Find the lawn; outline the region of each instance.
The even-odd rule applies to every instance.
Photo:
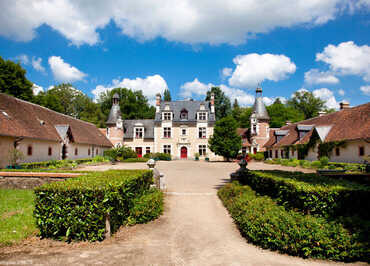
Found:
[[[9,245],[13,243],[17,242],[31,235],[37,231],[37,230],[33,216],[34,203],[33,205],[34,198],[33,190],[7,189],[0,189],[0,246]]]

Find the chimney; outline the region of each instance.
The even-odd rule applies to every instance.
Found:
[[[159,113],[160,111],[161,96],[160,92],[159,94],[158,92],[156,95],[156,112]]]
[[[318,116],[321,117],[325,115],[327,113],[323,111],[319,111],[321,112],[318,112]]]
[[[214,93],[211,93],[211,113],[215,113],[215,97]]]
[[[340,110],[346,109],[350,108],[349,102],[345,101],[341,101],[343,102],[340,102]]]
[[[286,124],[287,126],[292,124],[292,122],[288,120],[287,119]]]

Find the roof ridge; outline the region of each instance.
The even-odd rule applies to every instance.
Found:
[[[59,115],[61,115],[75,120],[83,122],[88,124],[96,126],[94,124],[80,119],[75,118],[71,116],[61,113],[58,112],[48,108],[31,102],[24,100],[18,98],[11,95],[9,95],[5,93],[0,93],[0,94],[5,95],[11,98],[14,98],[15,100],[23,102],[27,104],[33,105],[37,107],[42,108],[55,113]]]

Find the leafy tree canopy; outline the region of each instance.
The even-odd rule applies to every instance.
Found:
[[[286,121],[296,122],[300,121],[304,119],[304,113],[290,106],[282,104],[280,100],[281,99],[276,99],[274,103],[266,108],[270,117],[270,127],[274,128],[278,128],[281,127],[286,124]]]
[[[33,83],[29,81],[26,77],[26,70],[21,67],[21,65],[10,60],[4,60],[0,55],[0,92],[8,94],[27,101],[32,101],[33,97],[33,91],[32,89]]]
[[[323,110],[324,108],[324,104],[325,102],[318,98],[313,95],[312,92],[304,91],[299,91],[295,92],[293,97],[288,101],[288,105],[297,110],[300,110],[304,115],[304,119],[308,119],[317,116],[319,112]]]
[[[129,89],[125,88],[116,88],[109,92],[102,93],[98,101],[101,107],[102,112],[107,119],[112,105],[112,98],[115,93],[118,93],[120,100],[120,108],[122,116],[122,119],[154,119],[155,113],[155,107],[149,105],[148,100],[143,94],[141,90],[139,91],[133,91]]]
[[[228,160],[231,158],[235,158],[240,150],[242,146],[241,137],[238,135],[236,130],[239,125],[231,115],[217,121],[214,128],[214,133],[209,140],[209,147],[211,151],[218,155],[222,156]]]
[[[171,101],[172,99],[171,100],[171,95],[169,89],[167,89],[164,91],[163,100],[164,101]]]
[[[206,101],[210,101],[211,99],[211,94],[214,93],[215,97],[215,109],[216,119],[219,120],[231,114],[231,105],[230,100],[220,88],[221,87],[212,87],[210,91],[208,91],[206,97]]]

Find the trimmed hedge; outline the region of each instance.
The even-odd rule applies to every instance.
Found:
[[[151,158],[157,161],[159,160],[166,161],[170,161],[172,159],[170,154],[162,153],[149,153],[151,154],[146,154],[145,153],[144,158]]]
[[[247,155],[251,158],[257,161],[261,161],[265,159],[264,152],[257,152],[256,154],[250,153]]]
[[[121,161],[124,162],[133,163],[140,162],[146,162],[150,159],[146,158],[128,158]]]
[[[159,217],[163,212],[163,205],[164,205],[163,201],[164,197],[162,192],[156,188],[152,188],[141,196],[134,199],[133,202],[132,207],[130,210],[130,215],[128,219],[128,224],[132,225],[133,224],[138,224],[147,223]]]
[[[360,260],[369,261],[369,242],[362,239],[354,232],[352,235],[349,230],[345,229],[341,223],[329,221],[321,217],[316,217],[285,209],[284,207],[278,205],[270,198],[266,196],[257,196],[255,192],[248,186],[241,186],[238,182],[226,185],[218,191],[218,195],[234,220],[242,234],[251,242],[267,249],[276,250],[292,255],[308,258],[313,258],[346,261],[355,261]]]
[[[44,185],[35,189],[35,206],[34,215],[36,219],[36,224],[40,231],[41,237],[45,237],[57,239],[74,240],[87,240],[92,241],[103,240],[105,236],[105,229],[106,217],[109,215],[112,234],[123,224],[124,224],[129,216],[135,198],[140,196],[148,190],[153,181],[152,175],[152,171],[146,170],[110,170],[110,171],[90,173],[75,179],[70,179],[63,182],[55,182]]]
[[[370,218],[367,204],[363,204],[370,201],[370,187],[345,180],[339,180],[313,174],[307,174],[299,172],[289,172],[275,170],[271,171],[250,171],[240,178],[241,183],[249,185],[255,190],[261,194],[268,195],[276,199],[278,203],[291,208],[296,208],[306,213],[335,217],[342,216],[359,215],[367,219]]]
[[[51,169],[60,168],[75,167],[80,164],[88,163],[93,162],[104,162],[108,161],[107,159],[101,156],[96,156],[92,158],[85,158],[73,160],[54,160],[39,162],[26,163],[20,164],[21,168],[25,169],[49,168]]]

